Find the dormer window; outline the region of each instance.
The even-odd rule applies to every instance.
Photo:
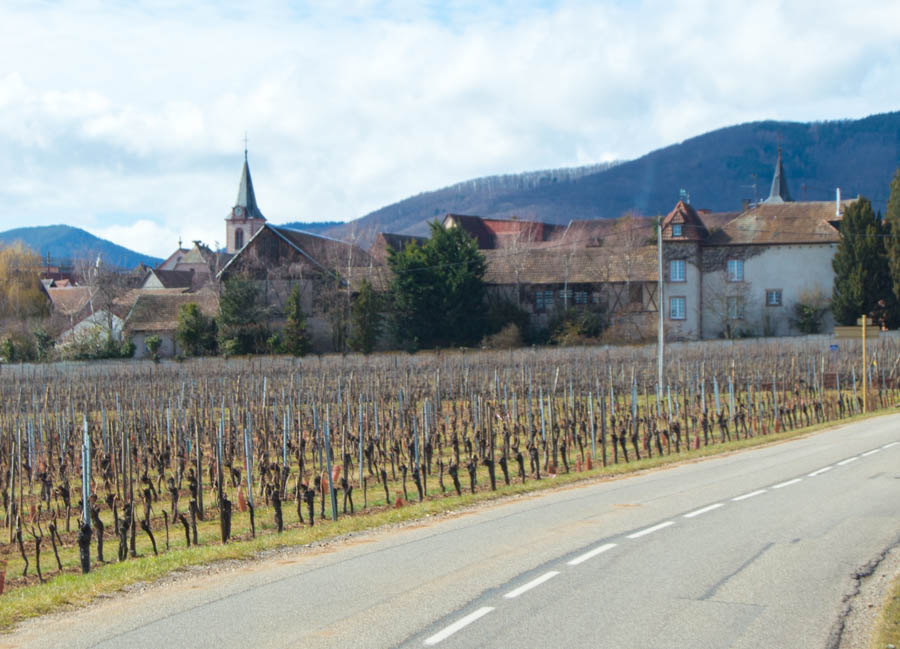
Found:
[[[682,237],[683,235],[682,228],[682,224],[673,224],[672,227],[672,236],[675,237]]]

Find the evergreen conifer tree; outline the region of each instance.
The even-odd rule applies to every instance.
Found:
[[[860,198],[848,207],[841,222],[841,239],[832,262],[835,273],[832,308],[837,324],[853,326],[862,314],[885,314],[890,325],[894,318],[892,313],[885,313],[894,302],[884,236],[886,230],[872,208],[871,202],[865,198]]]
[[[392,307],[391,329],[400,346],[409,349],[470,345],[480,341],[485,331],[485,286],[483,280],[486,269],[486,263],[473,238],[460,227],[443,228],[438,222],[431,222],[431,238],[421,245],[410,243],[401,251],[390,251],[388,261],[393,274],[391,289]]]
[[[381,299],[372,286],[368,279],[364,279],[352,306],[351,315],[351,331],[350,346],[353,350],[368,354],[374,350],[381,326]]]
[[[302,356],[310,352],[310,341],[306,329],[306,315],[303,311],[300,290],[296,285],[292,291],[286,305],[287,322],[283,332],[283,339],[282,344],[285,352],[295,356]]]

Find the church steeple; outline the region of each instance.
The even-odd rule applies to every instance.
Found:
[[[793,201],[789,192],[785,175],[783,170],[781,149],[779,145],[775,170],[769,196],[764,202],[771,204],[778,204]]]
[[[226,250],[230,253],[234,253],[240,250],[263,226],[266,220],[257,204],[248,162],[247,149],[245,140],[244,160],[238,192],[235,204],[226,220]]]
[[[243,218],[253,218],[265,220],[257,204],[247,157],[247,150],[244,149],[245,156],[239,188],[234,208],[240,207],[243,211]],[[236,212],[234,215],[239,216]]]

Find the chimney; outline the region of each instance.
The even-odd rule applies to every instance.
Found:
[[[841,194],[840,187],[836,187],[836,208],[835,217],[841,217]]]

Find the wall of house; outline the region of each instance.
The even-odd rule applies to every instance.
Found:
[[[665,316],[664,325],[667,338],[674,340],[693,340],[700,337],[701,319],[700,299],[702,287],[699,246],[695,243],[665,242],[663,246],[664,260],[664,312]],[[671,282],[670,273],[672,260],[685,260],[685,281]],[[676,320],[671,317],[671,297],[685,297],[684,319]]]
[[[791,325],[794,306],[805,293],[819,292],[830,302],[834,280],[832,260],[838,244],[800,244],[758,247],[752,255],[744,255],[744,282],[728,282],[726,269],[718,267],[709,269],[703,276],[703,338],[719,338],[728,323],[737,330],[744,330],[754,335],[784,336],[800,333]],[[727,300],[729,296],[743,299],[743,318],[736,321],[727,318]],[[780,306],[766,306],[766,290],[781,289],[782,301]],[[822,332],[833,330],[833,317],[827,312]],[[713,249],[715,255],[728,257],[727,249]]]
[[[158,278],[155,274],[149,274],[146,279],[141,288],[146,289],[162,289],[166,288]]]
[[[150,358],[149,353],[146,348],[146,339],[151,335],[156,335],[162,340],[157,354],[162,358],[170,358],[176,355],[180,351],[176,342],[174,332],[136,332],[131,335],[131,340],[134,344],[135,348],[133,358],[138,359]]]

